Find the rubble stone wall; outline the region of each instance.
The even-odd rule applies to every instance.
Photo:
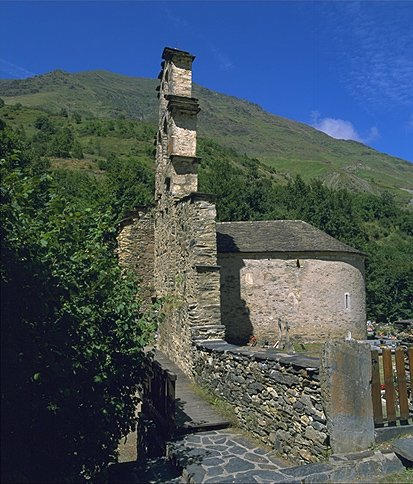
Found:
[[[220,277],[217,265],[215,206],[210,197],[197,192],[196,119],[199,108],[197,99],[191,97],[191,68],[194,57],[190,53],[165,48],[160,79],[159,96],[160,100],[158,133],[156,139],[156,183],[155,196],[157,203],[155,214],[155,249],[154,278],[157,298],[162,299],[164,318],[159,327],[158,347],[192,378],[193,372],[193,346],[195,341],[203,339],[218,339],[224,337],[224,329],[221,323],[220,300]]]
[[[222,338],[225,330],[220,323],[220,297],[219,290],[220,284],[219,269],[216,265],[215,235],[215,205],[194,195],[170,204],[167,216],[158,215],[156,230],[156,259],[155,278],[158,297],[164,300],[163,309],[165,316],[159,328],[159,348],[171,358],[188,374],[192,374],[192,342],[197,339]]]
[[[267,340],[272,344],[281,338],[277,321],[280,317],[284,327],[288,323],[290,337],[300,338],[304,342],[324,341],[330,338],[345,338],[350,330],[353,338],[366,339],[365,308],[364,262],[362,256],[356,254],[338,253],[280,253],[252,254],[242,253],[224,253],[218,255],[218,263],[221,267],[221,295],[222,321],[226,328],[226,339],[231,342],[245,344],[252,334],[260,341]]]
[[[240,426],[251,432],[282,455],[303,462],[314,462],[325,458],[330,450],[320,386],[319,359],[302,356],[281,354],[271,350],[254,352],[251,348],[242,348],[222,342],[198,342],[194,369],[196,381],[203,387],[207,389],[233,406],[235,414]]]
[[[117,251],[118,255],[119,263],[122,267],[130,269],[138,277],[139,285],[138,297],[145,303],[149,302],[154,293],[154,283],[153,279],[154,265],[154,239],[153,212],[146,210],[138,210],[127,218],[121,223],[119,232],[117,237],[118,247]]]

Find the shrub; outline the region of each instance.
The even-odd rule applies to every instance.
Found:
[[[107,208],[101,211],[96,207],[61,195],[52,177],[41,172],[35,162],[23,148],[15,134],[6,128],[0,131],[2,248],[1,256],[2,374],[2,439],[4,443],[2,458],[3,470],[19,469],[32,482],[59,482],[85,476],[92,476],[114,459],[118,440],[129,431],[134,423],[135,393],[142,378],[143,347],[150,339],[156,323],[151,313],[141,314],[136,297],[136,283],[129,275],[121,273],[113,250],[115,232],[112,212]]]

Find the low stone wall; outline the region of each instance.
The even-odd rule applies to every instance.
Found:
[[[196,381],[202,386],[232,405],[240,425],[284,456],[299,462],[315,462],[326,457],[330,449],[326,425],[326,417],[323,409],[319,373],[320,359],[296,355],[281,354],[271,350],[255,351],[251,348],[234,346],[223,341],[198,342],[194,357],[194,373]]]

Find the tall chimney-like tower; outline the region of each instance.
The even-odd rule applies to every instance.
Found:
[[[221,324],[220,301],[220,275],[217,260],[215,211],[214,196],[198,192],[197,167],[199,160],[196,156],[196,137],[197,117],[199,110],[198,100],[192,97],[192,63],[195,57],[187,52],[165,47],[162,56],[159,91],[159,124],[156,139],[156,162],[154,248],[154,285],[157,297],[165,301],[164,319],[159,328],[158,346],[188,374],[192,375],[196,342],[202,340],[222,340],[225,328]]]
[[[162,69],[159,75],[160,82],[159,91],[159,124],[156,155],[157,166],[156,175],[156,201],[161,201],[163,197],[181,197],[197,191],[198,186],[197,175],[196,138],[197,116],[199,111],[198,100],[191,97],[192,85],[192,63],[195,57],[187,52],[165,47],[162,56]]]

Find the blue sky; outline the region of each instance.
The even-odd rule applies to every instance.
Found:
[[[99,1],[39,2],[0,2],[2,32],[0,46],[0,78],[25,77],[59,68],[72,72],[91,69],[105,69],[132,76],[155,77],[159,70],[160,55],[165,45],[190,51],[197,56],[194,66],[194,80],[203,86],[257,103],[270,112],[312,125],[335,137],[356,139],[385,152],[413,162],[413,1],[317,2],[312,1],[148,2]]]

